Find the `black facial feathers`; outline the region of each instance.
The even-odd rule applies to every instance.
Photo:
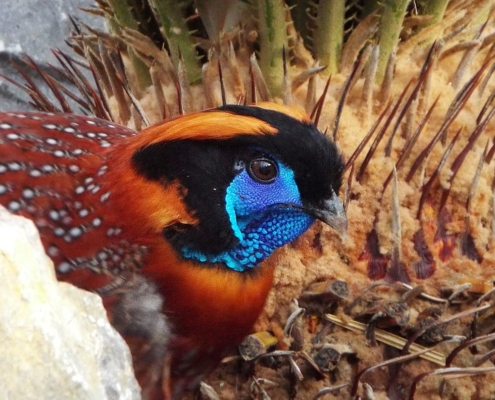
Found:
[[[196,227],[180,226],[167,227],[164,235],[175,245],[179,248],[191,243],[195,243],[198,250],[205,252],[219,253],[233,246],[238,242],[232,230],[228,216],[225,211],[225,203],[226,189],[235,176],[233,166],[237,157],[238,150],[226,143],[209,140],[197,141],[188,139],[162,142],[144,148],[135,153],[132,160],[137,171],[148,179],[161,182],[165,185],[176,180],[186,190],[185,200],[187,207],[200,222]]]

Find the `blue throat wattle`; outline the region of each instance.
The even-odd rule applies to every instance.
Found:
[[[293,172],[286,166],[279,162],[279,174],[274,182],[269,184],[254,181],[244,169],[233,180],[226,192],[226,211],[229,217],[232,230],[239,241],[237,245],[227,251],[217,254],[210,254],[198,251],[189,247],[183,247],[182,252],[184,257],[206,263],[222,263],[236,271],[242,271],[256,267],[278,248],[294,240],[308,229],[314,223],[314,218],[295,208],[291,208],[283,205],[301,205],[299,191],[295,182]]]

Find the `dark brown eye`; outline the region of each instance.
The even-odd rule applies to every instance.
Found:
[[[278,170],[277,165],[274,161],[268,158],[256,158],[249,163],[248,172],[252,179],[260,183],[270,183],[274,181],[278,174]]]

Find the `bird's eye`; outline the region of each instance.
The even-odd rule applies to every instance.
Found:
[[[249,163],[248,172],[252,179],[260,183],[268,184],[274,181],[278,174],[278,169],[277,165],[274,161],[270,159],[265,157],[255,158]]]

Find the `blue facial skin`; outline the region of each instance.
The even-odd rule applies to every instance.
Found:
[[[251,178],[244,167],[233,180],[226,191],[226,209],[233,231],[239,242],[236,246],[225,252],[218,254],[206,254],[190,248],[183,248],[182,252],[184,257],[202,262],[215,263],[222,263],[236,271],[242,271],[256,267],[278,248],[294,240],[308,229],[314,223],[314,218],[295,208],[282,207],[286,204],[302,205],[298,188],[292,171],[282,163],[278,163],[278,175],[272,183],[261,183]]]

